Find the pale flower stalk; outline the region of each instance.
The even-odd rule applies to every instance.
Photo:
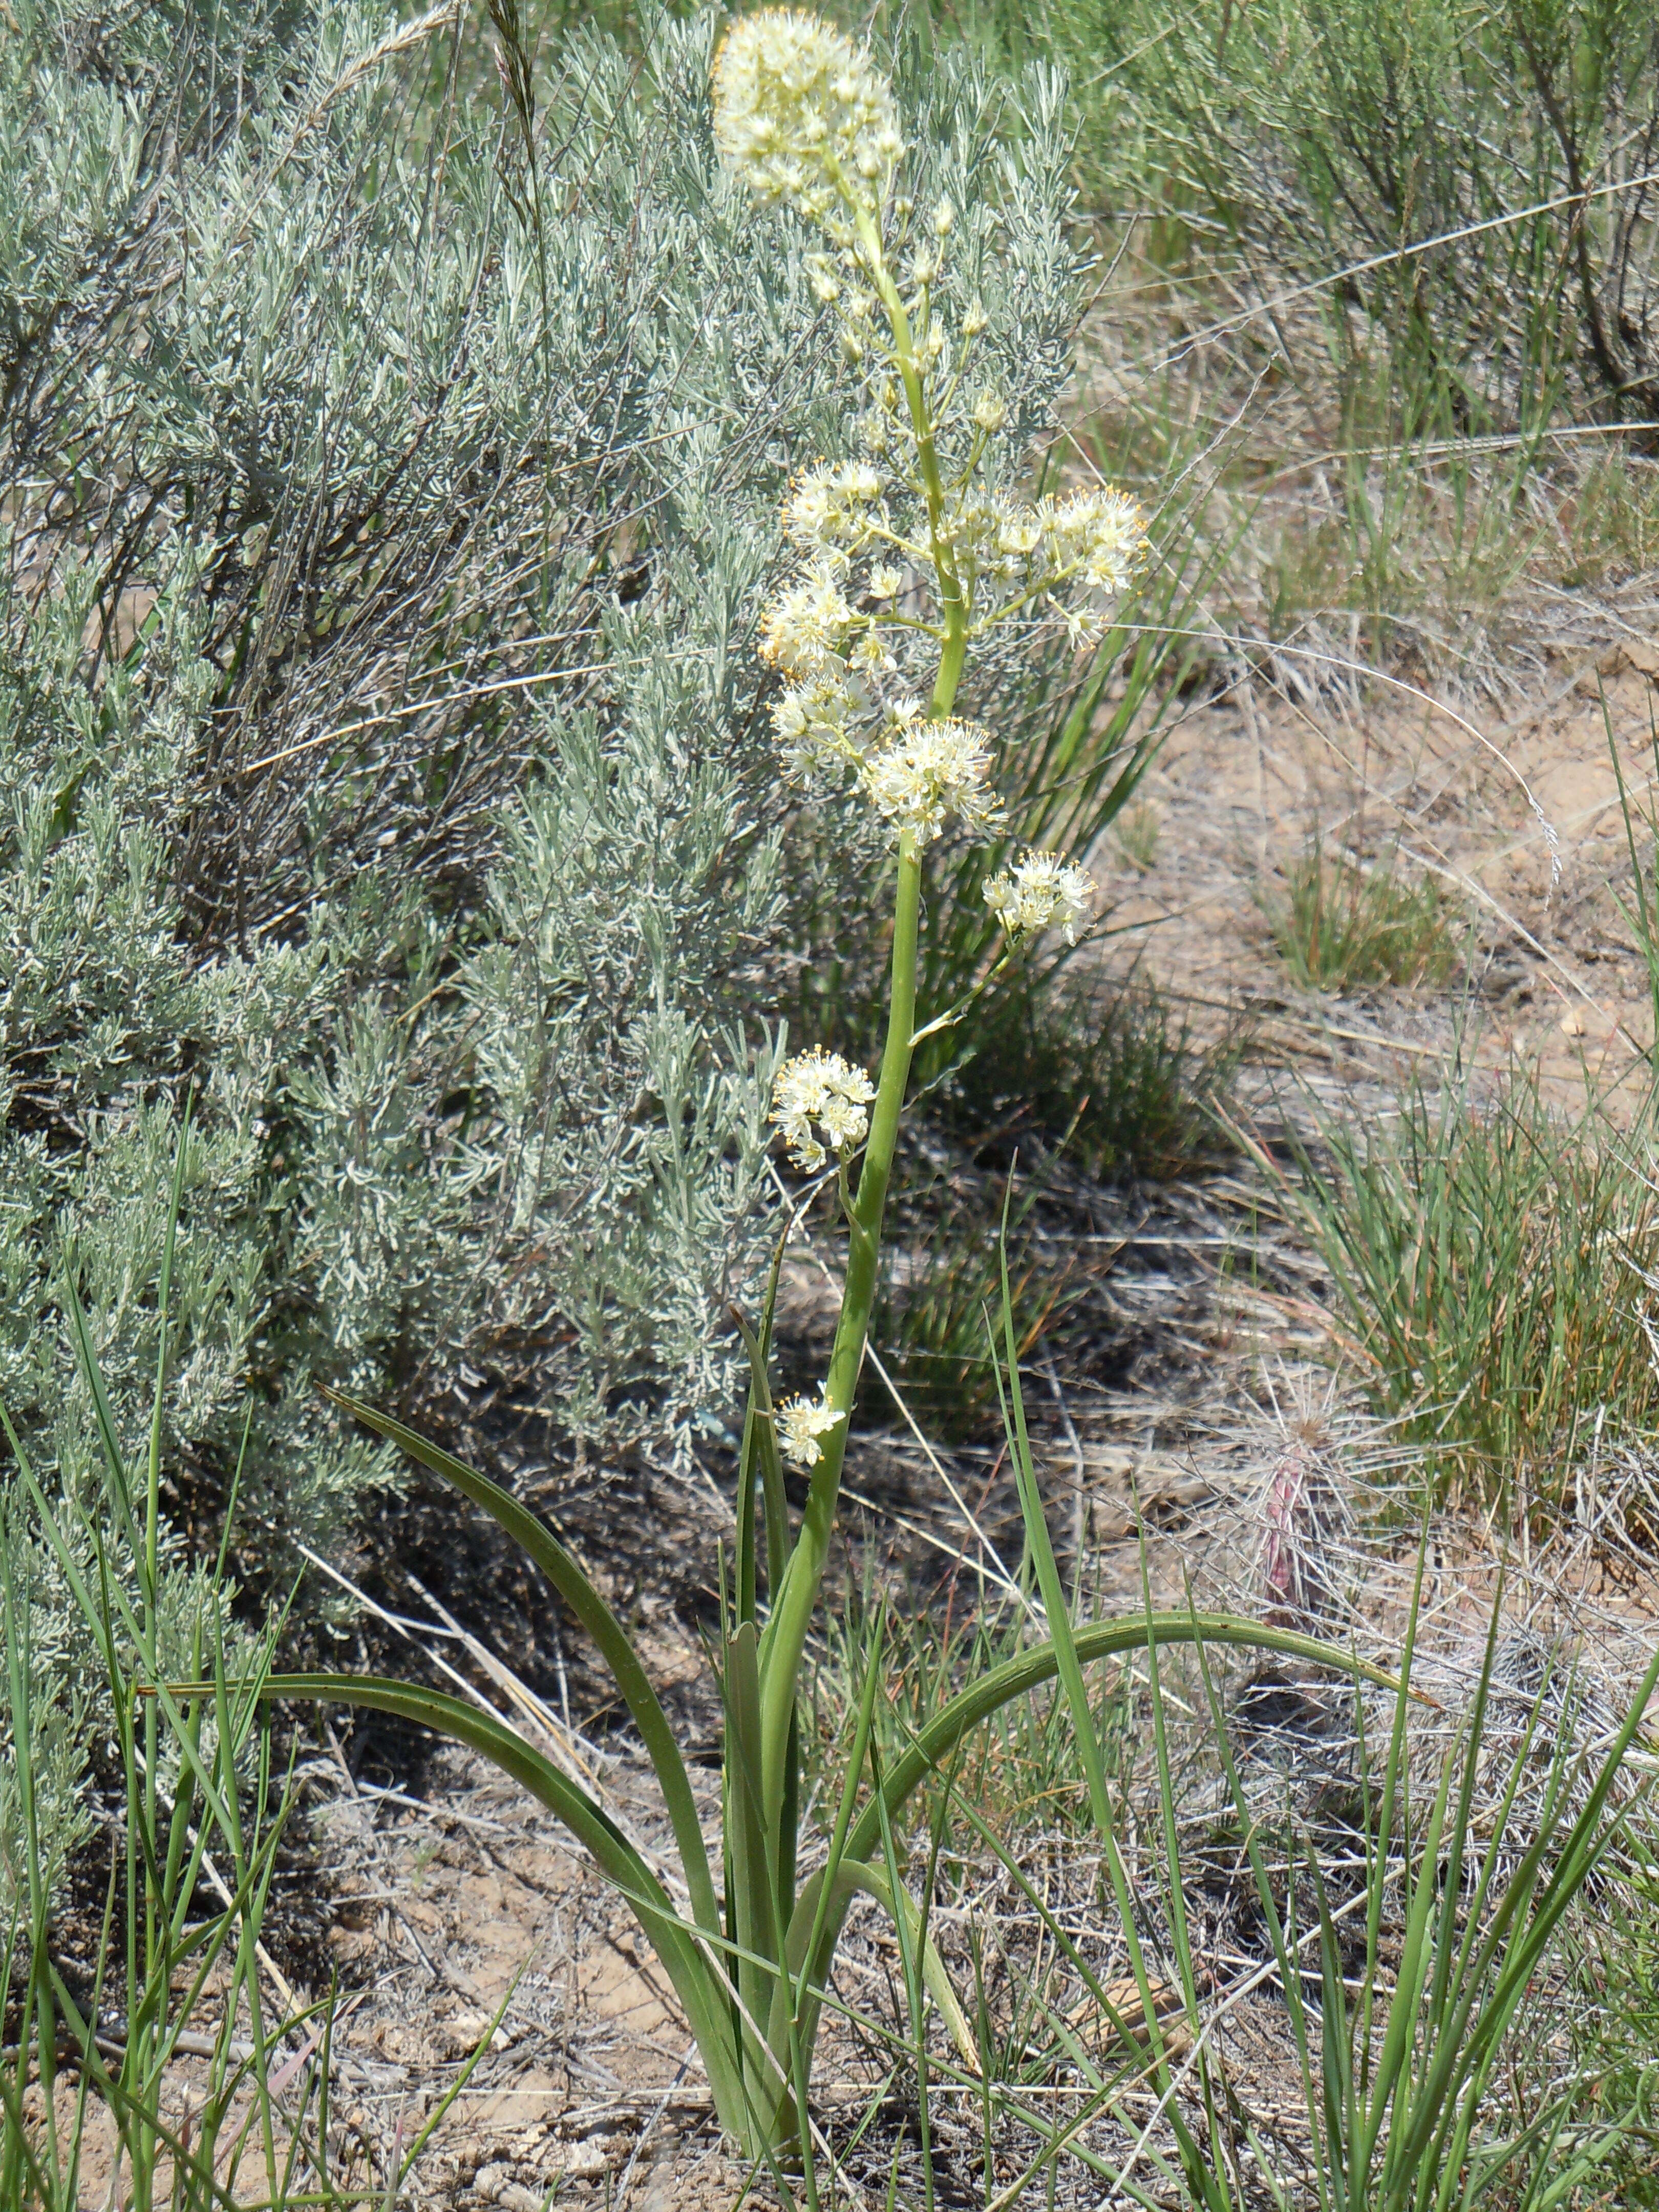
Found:
[[[1012,493],[1002,445],[1023,428],[975,349],[991,322],[978,289],[957,284],[951,256],[977,234],[944,198],[919,210],[895,182],[904,149],[890,89],[866,47],[800,9],[776,7],[743,19],[726,33],[714,64],[714,138],[724,164],[763,201],[785,204],[822,233],[806,270],[813,296],[840,318],[842,349],[863,388],[854,458],[817,462],[793,478],[781,515],[784,542],[797,563],[761,615],[758,651],[784,680],[770,709],[784,772],[792,781],[858,792],[896,841],[896,873],[888,1025],[878,1081],[819,1048],[792,1059],[777,1077],[771,1115],[799,1170],[817,1174],[834,1155],[849,1233],[840,1321],[818,1401],[793,1401],[782,1448],[812,1475],[798,1540],[781,1576],[762,1642],[763,1749],[770,1817],[793,1706],[766,1684],[793,1682],[829,1551],[847,1431],[872,1310],[885,1200],[917,1026],[915,1000],[924,854],[946,840],[984,840],[1003,829],[994,733],[954,713],[969,646],[1000,622],[1059,618],[1077,639],[1097,637],[1145,559],[1145,528],[1133,499],[1105,487],[1031,501]],[[1091,913],[1092,885],[1060,856],[1029,852],[992,879],[988,907],[1014,945],[1054,927],[1074,943]],[[855,1190],[846,1163],[862,1146]]]

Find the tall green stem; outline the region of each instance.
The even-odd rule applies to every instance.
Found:
[[[793,1550],[774,1600],[762,1647],[762,1757],[766,1819],[774,1820],[781,1805],[786,1747],[801,1656],[823,1571],[835,1518],[847,1435],[873,1304],[882,1220],[909,1067],[915,1024],[915,978],[921,896],[921,860],[914,837],[907,831],[900,846],[887,1033],[863,1165],[852,1212],[844,1291],[825,1387],[826,1401],[844,1417],[823,1438]]]
[[[907,830],[899,848],[888,1021],[877,1091],[851,1221],[845,1284],[825,1389],[825,1401],[843,1417],[825,1437],[811,1479],[797,1543],[775,1597],[760,1657],[763,1772],[765,1819],[775,1823],[781,1808],[789,1727],[794,1707],[799,1668],[828,1556],[850,1421],[874,1301],[882,1223],[916,1030],[915,994],[921,884],[921,848]],[[950,716],[967,654],[968,611],[945,527],[945,500],[924,384],[907,312],[886,264],[872,221],[859,221],[873,282],[889,317],[916,447],[942,617],[940,659],[929,708],[933,720]]]

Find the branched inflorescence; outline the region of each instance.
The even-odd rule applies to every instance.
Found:
[[[905,688],[904,672],[919,648],[934,647],[952,690],[965,650],[994,626],[1015,617],[1060,620],[1075,644],[1094,644],[1105,634],[1110,607],[1146,559],[1146,530],[1135,501],[1108,486],[1030,501],[1004,488],[999,442],[1009,417],[1006,399],[975,368],[988,319],[976,293],[952,307],[945,275],[957,213],[945,199],[923,211],[893,188],[903,148],[889,89],[865,50],[807,13],[775,8],[739,21],[724,40],[714,66],[715,137],[726,161],[764,199],[784,202],[823,232],[828,248],[810,262],[817,296],[841,312],[842,346],[862,385],[856,435],[868,459],[811,467],[795,478],[783,507],[784,533],[801,565],[762,616],[761,655],[786,681],[772,715],[787,774],[799,781],[855,782],[899,838],[908,831],[923,846],[951,827],[981,836],[1000,827],[990,733],[951,719],[937,685],[931,714]],[[1030,934],[1037,905],[1023,887],[1011,926]],[[1069,878],[1067,899],[1054,909],[1073,925]]]
[[[1011,409],[995,368],[994,331],[979,289],[950,264],[953,242],[974,228],[945,197],[923,208],[896,186],[904,147],[890,88],[866,49],[804,11],[769,8],[732,27],[714,68],[714,133],[723,160],[763,201],[784,203],[823,237],[806,265],[817,299],[839,313],[842,349],[860,386],[853,459],[821,463],[797,475],[782,506],[782,532],[797,565],[760,617],[759,654],[783,681],[772,718],[787,775],[795,782],[860,791],[898,848],[893,1006],[878,1092],[863,1072],[817,1048],[785,1064],[776,1079],[772,1115],[800,1169],[817,1173],[833,1152],[855,1239],[836,1349],[821,1398],[793,1400],[776,1414],[780,1446],[796,1465],[824,1471],[829,1500],[867,1322],[870,1277],[909,1056],[922,853],[942,837],[994,836],[1006,827],[991,732],[953,712],[969,651],[998,624],[1059,621],[1073,645],[1097,644],[1147,556],[1146,526],[1133,499],[1104,485],[1030,500],[1012,489]],[[1030,849],[986,884],[988,914],[1012,948],[1057,928],[1074,945],[1092,915],[1093,886],[1085,870],[1055,854]],[[857,1200],[847,1188],[847,1161],[867,1146]]]

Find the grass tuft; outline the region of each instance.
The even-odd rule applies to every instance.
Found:
[[[1418,1082],[1392,1122],[1368,1132],[1328,1121],[1321,1160],[1304,1159],[1303,1217],[1330,1271],[1335,1303],[1364,1364],[1373,1404],[1398,1421],[1402,1441],[1419,1443],[1450,1483],[1468,1482],[1482,1499],[1552,1513],[1560,1507],[1581,1427],[1601,1414],[1615,1431],[1638,1429],[1652,1418],[1659,1389],[1650,1348],[1650,1285],[1659,1247],[1659,1193],[1641,1139],[1624,1139],[1593,1109],[1570,1123],[1553,1115],[1533,1077],[1517,1072],[1495,1102],[1481,1106],[1463,1091],[1434,1093]]]
[[[1123,811],[1114,826],[1114,842],[1125,860],[1140,873],[1147,873],[1156,863],[1162,828],[1161,814],[1150,800],[1141,800]]]
[[[1457,908],[1433,878],[1409,880],[1400,872],[1398,848],[1390,849],[1376,865],[1368,866],[1345,848],[1330,854],[1316,834],[1287,872],[1283,896],[1262,900],[1275,948],[1303,989],[1344,992],[1376,984],[1404,987],[1445,984],[1456,972],[1461,958]]]
[[[1237,1038],[1202,1045],[1156,985],[1136,975],[1121,984],[1075,969],[1047,984],[1008,993],[975,1036],[974,1045],[939,1078],[946,1122],[983,1159],[1001,1164],[1021,1145],[1051,1151],[1062,1146],[1073,1164],[1097,1180],[1166,1179],[1194,1170],[1225,1150],[1212,1109],[1224,1094],[1240,1049]]]

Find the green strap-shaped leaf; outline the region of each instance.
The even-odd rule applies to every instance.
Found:
[[[760,1962],[776,1960],[778,1946],[775,1857],[763,1827],[760,1765],[760,1720],[756,1632],[753,1621],[744,1621],[726,1641],[725,1677],[725,1783],[728,1886],[734,1915],[731,1935],[739,1948],[735,1970],[744,2009],[751,2023],[765,2021],[779,1979],[778,1972]],[[740,2036],[750,2094],[767,2106],[775,2106],[787,2085],[766,2063],[757,2027],[744,2027]]]
[[[492,1717],[447,1694],[384,1678],[320,1673],[269,1676],[261,1689],[264,1698],[338,1703],[394,1715],[433,1729],[489,1759],[554,1813],[591,1855],[602,1874],[633,1905],[684,2006],[702,2053],[722,2124],[739,2134],[746,2130],[746,2106],[737,2070],[723,1978],[711,1966],[659,1879],[602,1807],[524,1739]],[[210,1693],[212,1685],[174,1686],[178,1696]]]
[[[1402,1687],[1397,1678],[1337,1644],[1232,1615],[1159,1612],[1097,1622],[1075,1631],[1072,1641],[1079,1663],[1145,1650],[1149,1643],[1160,1646],[1203,1644],[1269,1651],[1354,1675],[1397,1694]],[[1049,1641],[998,1666],[946,1703],[917,1734],[884,1779],[890,1816],[896,1814],[914,1792],[972,1729],[1001,1706],[1054,1678],[1059,1663],[1055,1646]],[[879,1842],[879,1816],[872,1802],[866,1804],[849,1834],[846,1854],[854,1859],[868,1859]]]
[[[600,1651],[645,1745],[653,1767],[675,1836],[695,1919],[710,1937],[719,1937],[720,1923],[710,1868],[694,1793],[666,1716],[628,1636],[582,1568],[537,1516],[498,1485],[392,1418],[343,1394],[319,1386],[329,1401],[393,1443],[413,1459],[456,1487],[483,1508],[541,1570],[577,1616]]]
[[[854,1893],[860,1890],[875,1898],[896,1922],[902,1911],[909,1939],[921,1944],[920,1962],[923,1978],[945,2021],[966,2069],[975,2075],[982,2070],[978,2048],[933,1936],[923,1929],[920,1911],[902,1886],[895,1893],[884,1869],[842,1860],[828,1882],[830,1899],[840,1902],[843,1915]],[[812,1928],[818,1917],[828,1869],[818,1869],[803,1882],[795,1919],[792,1924],[789,1962],[792,1981],[775,2003],[769,2036],[775,2050],[787,2051],[787,2007]],[[801,2033],[809,2051],[815,2040],[819,2008],[819,1997],[809,1991],[803,2009]]]

